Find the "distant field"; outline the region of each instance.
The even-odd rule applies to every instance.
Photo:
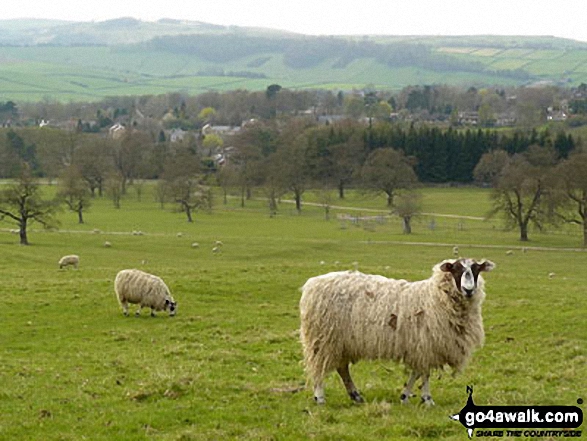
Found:
[[[283,201],[276,218],[269,218],[264,200],[253,199],[242,210],[236,197],[224,205],[219,197],[212,213],[197,213],[193,225],[168,205],[163,210],[153,201],[148,184],[139,203],[132,188],[117,211],[108,199],[96,200],[81,226],[72,213],[61,212],[61,232],[31,231],[31,247],[20,247],[8,224],[1,223],[0,239],[3,304],[0,353],[0,440],[101,440],[318,439],[466,439],[463,426],[447,418],[466,404],[466,385],[474,385],[477,405],[575,405],[587,389],[587,323],[584,319],[587,253],[561,249],[579,244],[579,232],[531,234],[530,247],[547,246],[555,249],[522,253],[515,232],[502,231],[499,223],[438,217],[432,230],[429,215],[416,219],[413,236],[402,235],[399,219],[340,221],[335,215],[353,212],[351,207],[385,211],[384,200],[350,192],[345,202],[332,201],[347,208],[332,210],[330,222],[325,220],[322,208],[306,205],[301,215]],[[483,310],[486,345],[475,353],[471,363],[461,375],[434,375],[431,384],[436,407],[422,408],[415,397],[409,405],[398,404],[405,373],[399,365],[382,361],[362,362],[352,367],[356,383],[366,399],[365,405],[351,405],[338,378],[331,374],[326,384],[327,405],[317,406],[305,385],[298,334],[299,287],[312,275],[359,266],[360,271],[415,280],[428,277],[433,264],[452,256],[452,244],[459,244],[462,255],[491,258],[498,267],[486,276],[487,297]],[[167,282],[179,304],[177,317],[123,317],[114,296],[112,279],[120,269],[136,267],[159,275]],[[424,190],[424,210],[441,214],[479,216],[489,207],[486,190],[437,188]],[[72,252],[81,255],[80,270],[57,270],[57,259]],[[211,252],[216,240],[223,241],[221,253]],[[142,236],[131,235],[133,229],[146,233]],[[105,240],[112,242],[111,249],[102,247]],[[310,191],[305,200],[316,200]]]
[[[108,96],[121,95],[157,94],[180,91],[195,94],[211,90],[224,91],[238,89],[261,90],[274,83],[290,88],[360,89],[369,84],[381,89],[398,90],[409,85],[424,84],[520,85],[519,80],[487,73],[455,72],[440,72],[415,66],[395,68],[369,58],[356,59],[341,67],[339,57],[334,57],[312,67],[296,69],[287,66],[281,53],[256,54],[223,63],[214,63],[192,56],[154,51],[139,51],[125,47],[78,47],[30,46],[26,47],[0,47],[0,100],[35,101],[44,99],[75,100],[98,100]],[[575,48],[544,50],[501,46],[477,48],[467,44],[466,38],[459,47],[452,40],[450,46],[437,45],[434,50],[466,60],[479,62],[494,71],[523,69],[533,75],[535,80],[567,81],[566,85],[577,85],[587,80],[587,51]],[[236,75],[241,71],[265,75],[264,79],[253,79]],[[225,76],[217,75],[223,71]]]

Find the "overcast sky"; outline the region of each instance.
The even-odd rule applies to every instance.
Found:
[[[587,42],[587,22],[584,17],[587,6],[584,0],[343,0],[172,0],[166,2],[155,0],[1,0],[0,19],[19,18],[46,18],[79,21],[99,21],[128,16],[147,21],[169,18],[192,20],[224,25],[259,26],[317,35],[369,34],[404,35],[551,35],[579,40]]]

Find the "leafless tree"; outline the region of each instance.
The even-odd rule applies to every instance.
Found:
[[[57,201],[43,198],[42,192],[37,179],[33,177],[30,165],[23,163],[20,174],[15,181],[4,186],[0,193],[0,219],[9,221],[17,225],[19,231],[20,245],[29,245],[27,233],[27,228],[31,222],[38,222],[46,228],[53,227],[57,225],[55,214],[58,207]]]

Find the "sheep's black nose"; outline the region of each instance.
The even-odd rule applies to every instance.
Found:
[[[471,290],[467,289],[464,289],[465,295],[468,298],[472,297],[473,293],[473,292],[472,288]]]

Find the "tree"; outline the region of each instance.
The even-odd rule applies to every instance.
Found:
[[[97,189],[100,198],[103,194],[104,186],[108,177],[114,171],[113,153],[115,141],[105,138],[95,138],[79,146],[74,155],[73,164],[77,166],[93,197]]]
[[[165,166],[163,177],[167,187],[167,193],[171,199],[178,204],[180,211],[185,213],[188,222],[193,223],[193,212],[201,208],[208,208],[212,206],[211,193],[208,187],[201,184],[200,165],[198,157],[186,151],[184,151],[174,157],[170,158]]]
[[[295,200],[296,210],[300,213],[302,208],[301,201],[302,196],[308,187],[311,180],[309,155],[308,138],[305,132],[307,129],[307,121],[299,120],[291,120],[280,134],[280,142],[281,146],[274,155],[277,162],[283,188],[285,188],[292,192]]]
[[[83,212],[87,210],[91,204],[91,196],[90,191],[83,179],[81,172],[78,167],[72,165],[63,170],[60,176],[60,189],[58,193],[58,198],[66,204],[70,211],[76,212],[78,216],[78,223],[83,224]]]
[[[563,197],[557,205],[557,216],[567,223],[573,223],[581,226],[583,231],[583,246],[587,248],[587,152],[584,152],[572,155],[566,160],[559,164],[557,168],[556,175],[560,178],[559,185],[560,195]]]
[[[365,155],[362,140],[357,136],[353,136],[343,143],[334,145],[330,148],[333,162],[332,177],[334,178],[338,191],[338,195],[340,199],[344,199],[345,190],[352,181],[357,172],[360,168]]]
[[[394,212],[396,214],[402,219],[403,229],[404,234],[412,234],[411,221],[414,216],[421,212],[422,198],[422,194],[409,190],[399,194],[397,197],[397,201],[395,205]]]
[[[367,158],[360,172],[362,184],[365,189],[372,191],[385,193],[387,197],[387,206],[390,208],[394,207],[394,198],[398,190],[412,188],[418,181],[412,165],[409,159],[405,156],[403,152],[389,148],[381,148],[373,151]]]
[[[553,189],[553,178],[552,173],[554,161],[554,153],[550,150],[537,146],[532,146],[525,154],[514,155],[504,168],[491,195],[493,206],[490,217],[499,213],[503,214],[507,224],[519,228],[521,241],[528,241],[528,230],[530,223],[542,230],[544,223],[548,220],[549,214],[546,205],[546,198]]]
[[[136,132],[127,131],[119,141],[114,144],[113,155],[114,165],[118,172],[120,178],[122,195],[126,194],[127,183],[132,183],[133,179],[139,177],[144,159],[152,144],[146,135]]]
[[[33,176],[30,164],[24,163],[21,168],[21,172],[15,182],[6,185],[0,192],[0,219],[15,223],[19,227],[20,245],[29,245],[27,233],[27,228],[31,222],[38,222],[46,228],[49,228],[57,225],[55,214],[59,204],[54,200],[43,199],[38,182]]]
[[[504,150],[495,150],[491,152],[483,154],[479,161],[475,167],[473,174],[475,181],[481,184],[487,184],[493,186],[495,186],[502,171],[511,158]]]

